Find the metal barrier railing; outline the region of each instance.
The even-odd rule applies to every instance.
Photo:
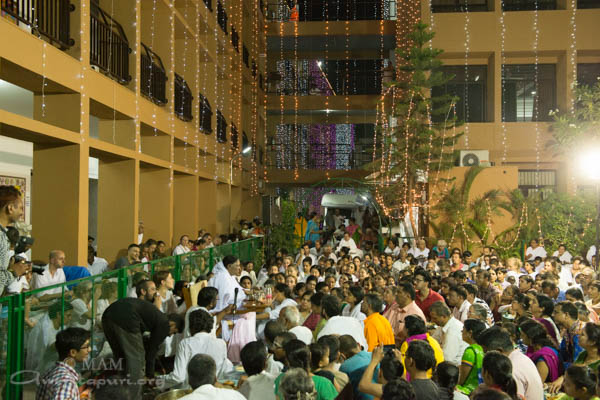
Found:
[[[125,32],[120,24],[98,6],[94,1],[89,4],[91,8],[90,43],[90,63],[121,84],[127,84],[132,80],[129,70],[129,55],[131,52]]]
[[[57,361],[57,354],[53,344],[58,331],[69,326],[81,327],[90,331],[92,348],[89,361],[76,368],[83,378],[81,383],[93,376],[101,375],[103,371],[116,368],[103,358],[109,348],[102,331],[101,322],[102,312],[113,302],[128,295],[138,280],[150,278],[156,271],[169,270],[175,279],[192,282],[201,275],[208,274],[217,262],[227,255],[234,255],[242,261],[254,261],[256,265],[263,247],[263,237],[249,239],[182,255],[168,257],[122,268],[68,282],[0,298],[0,382],[1,398],[11,400],[21,399],[24,392],[35,392],[36,384],[43,373]]]
[[[56,44],[63,50],[69,48],[74,45],[74,41],[70,36],[70,13],[75,10],[74,5],[70,4],[70,0],[0,0],[1,10],[14,18],[18,21],[31,27],[32,33],[41,35],[49,39],[51,43]]]

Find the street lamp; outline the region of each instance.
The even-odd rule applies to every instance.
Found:
[[[230,161],[230,170],[228,186],[229,208],[228,229],[228,233],[232,233],[231,227],[232,205],[232,189],[233,171],[233,167],[234,161],[240,157],[247,155],[251,152],[253,146],[246,146],[242,151],[233,155]]]
[[[596,186],[597,204],[596,232],[595,249],[596,252],[595,257],[595,266],[596,271],[599,269],[600,261],[599,253],[600,249],[600,159],[600,149],[592,149],[583,154],[579,158],[579,165],[582,171]]]

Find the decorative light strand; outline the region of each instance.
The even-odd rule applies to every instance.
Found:
[[[113,100],[112,109],[113,118],[112,125],[112,140],[114,145],[116,142],[116,85],[114,81],[111,81],[112,89]],[[108,64],[109,72],[113,71],[112,70],[112,59],[113,53],[112,55],[113,41],[113,31],[111,28],[109,36],[109,47]],[[114,0],[111,0],[111,19],[115,18],[114,17]]]
[[[175,20],[174,3],[170,1],[169,5],[170,27],[170,63],[169,78],[172,78],[172,83],[169,90],[169,98],[174,100],[175,90],[175,44]],[[173,100],[169,113],[170,127],[170,133],[172,137],[170,145],[171,151],[169,169],[170,169],[169,180],[169,188],[173,185],[174,180],[173,165],[175,162],[175,141],[176,135],[175,130],[175,105]]]
[[[253,76],[252,83],[252,167],[251,194],[254,196],[258,195],[258,181],[257,160],[258,151],[257,147],[258,141],[257,142],[258,120],[258,90],[256,77]],[[253,1],[252,18],[253,28],[252,32],[258,33],[258,1]],[[253,54],[258,54],[258,35],[254,34],[252,37]]]
[[[538,51],[540,30],[539,32],[539,21],[538,0],[535,0],[534,18],[533,27],[535,34],[533,48],[534,46],[534,86],[535,92],[534,103],[535,133],[536,168],[535,179],[536,192],[539,188],[540,168],[540,141],[539,118],[539,56]],[[540,229],[540,237],[541,235],[541,227]]]
[[[183,25],[184,39],[183,65],[182,77],[187,84],[187,78],[186,76],[187,68],[188,38],[187,25]],[[189,124],[187,121],[184,125],[184,162],[186,170],[189,168],[188,161],[188,136],[189,132],[188,130]],[[186,105],[185,104],[185,87],[186,87],[183,83],[181,86],[181,109],[180,111],[183,116]],[[185,24],[188,24],[188,16],[189,0],[185,0],[184,13],[184,18]],[[173,108],[176,106],[173,104]]]
[[[215,105],[217,112],[224,112],[220,106],[220,101],[221,99],[219,93],[219,67],[218,69],[219,61],[219,54],[220,42],[218,36],[219,23],[215,23],[214,30],[215,53],[214,68],[214,75],[215,73],[214,82]],[[214,165],[214,180],[217,181],[218,179],[218,167],[219,163],[218,154],[218,145],[219,147],[218,139],[219,119],[217,119],[217,124],[215,128],[214,145],[214,153],[213,153],[215,162]]]
[[[571,0],[571,12],[570,25],[571,29],[570,36],[571,39],[570,44],[570,57],[572,77],[570,99],[570,109],[571,115],[574,115],[575,109],[575,90],[577,83],[577,26],[576,22],[577,6],[577,0]]]
[[[199,90],[200,62],[200,17],[199,2],[194,2],[195,6],[195,34],[194,36],[195,40],[194,44],[195,54],[195,63],[196,63],[194,92],[195,94]],[[195,162],[195,167],[194,171],[197,175],[199,168],[199,158],[200,154],[199,149],[199,135],[200,125],[202,118],[200,114],[200,106],[201,100],[200,96],[196,96],[197,98],[195,105],[195,115],[196,117],[194,125],[195,129],[194,128]],[[205,93],[201,94],[205,96]]]
[[[139,58],[137,48],[141,49],[141,46],[136,38],[136,48],[132,51],[136,58],[136,62],[135,63],[136,69],[134,81],[135,101],[135,125],[134,148],[138,153],[141,153],[141,142],[140,133],[141,129],[140,114],[139,99],[141,95],[141,78],[139,82],[137,77],[141,77],[141,59]],[[138,30],[138,25],[137,21],[141,19],[141,0],[136,0],[134,15],[136,15],[136,20],[133,25],[136,29],[136,37]],[[86,3],[83,1],[82,5]]]
[[[47,84],[46,79],[46,50],[47,44],[40,36],[40,40],[42,40],[43,41],[42,46],[42,86],[41,90],[42,94],[42,102],[41,106],[42,112],[42,118],[45,118],[46,114],[46,97],[45,92]]]
[[[207,73],[209,65],[209,59],[208,50],[204,47],[202,55],[203,64],[205,71],[202,75],[202,94],[208,102],[207,85]],[[206,171],[208,159],[208,142],[209,144],[208,136],[209,132],[203,132],[204,146],[203,150],[204,152],[203,162],[204,160],[204,168]],[[203,37],[206,40],[205,47],[207,47],[209,34],[208,27],[209,27],[208,18],[208,7],[205,2],[205,13],[206,17],[204,20],[204,33]],[[205,116],[204,109],[204,104],[202,104],[202,114],[200,117],[201,121],[204,121]],[[210,124],[212,128],[212,120]],[[216,108],[216,102],[215,105]]]
[[[156,14],[157,0],[152,0],[153,2],[152,6],[151,21],[151,37],[150,50],[154,51],[155,31],[155,20]],[[152,78],[154,70],[154,66],[153,57],[150,53],[148,55],[150,62],[150,69],[149,74],[148,81],[147,83],[150,91],[152,87]],[[157,126],[156,103],[152,102],[153,111],[152,112],[152,123],[154,132],[154,136],[158,135],[156,124]]]
[[[502,164],[506,163],[508,146],[508,140],[505,114],[506,106],[506,96],[505,89],[506,91],[505,72],[506,59],[505,42],[506,29],[505,18],[506,14],[505,9],[504,0],[501,0],[500,24],[501,46],[501,96],[502,106],[501,110],[502,152]]]
[[[464,105],[465,113],[464,117],[465,123],[464,132],[465,144],[465,148],[469,149],[469,125],[470,120],[469,109],[469,96],[468,92],[469,80],[469,64],[470,42],[470,32],[469,30],[470,18],[468,6],[468,0],[465,0],[465,8],[464,12],[465,20],[464,27],[465,37],[465,41],[464,48],[465,46],[464,67],[465,78],[464,101]]]
[[[298,102],[299,92],[299,75],[298,50],[298,20],[293,20],[294,28],[294,64],[293,62],[295,72],[294,77],[294,137],[293,141],[295,166],[294,171],[294,182],[299,178],[298,165],[298,151],[299,153],[298,145],[299,141],[298,136],[298,110],[299,106]]]

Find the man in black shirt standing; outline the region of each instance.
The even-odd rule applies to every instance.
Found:
[[[116,301],[107,308],[102,317],[102,324],[106,338],[110,344],[115,360],[125,359],[126,368],[124,372],[128,375],[132,395],[131,399],[141,399],[144,380],[144,375],[150,379],[154,379],[154,366],[159,347],[167,336],[178,331],[174,324],[170,324],[166,315],[159,310],[153,303],[144,299],[134,298],[124,298]],[[142,335],[147,331],[151,334],[145,342]]]

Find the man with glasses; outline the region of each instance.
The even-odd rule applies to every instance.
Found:
[[[76,400],[80,399],[78,388],[78,384],[79,376],[75,369],[76,363],[82,363],[87,359],[91,350],[90,335],[87,330],[80,328],[68,328],[59,332],[56,336],[56,340],[55,344],[59,360],[40,380],[36,395],[36,400]]]
[[[429,309],[431,305],[438,301],[445,302],[444,298],[438,293],[430,289],[431,281],[431,276],[427,271],[420,269],[415,271],[413,280],[414,286],[417,291],[415,302],[423,312],[427,319],[430,320],[430,316]]]

